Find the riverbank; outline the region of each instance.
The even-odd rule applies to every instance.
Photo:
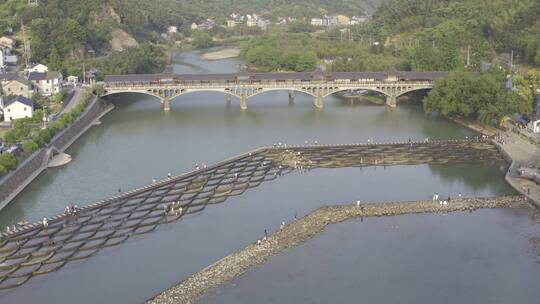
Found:
[[[22,191],[49,166],[54,155],[63,155],[64,151],[70,146],[102,117],[115,107],[104,103],[94,96],[85,111],[69,126],[55,135],[48,145],[37,151],[22,162],[16,169],[0,179],[0,211],[6,206]],[[53,165],[66,164],[72,159],[65,157],[52,162]]]
[[[521,177],[518,171],[521,167],[525,167],[534,168],[538,165],[538,161],[540,157],[540,148],[529,140],[524,138],[518,134],[512,132],[511,127],[506,131],[471,120],[464,119],[450,118],[453,121],[480,133],[489,136],[499,135],[503,140],[493,140],[493,142],[510,165],[509,169],[504,178],[516,191],[529,198],[536,206],[540,208],[540,186],[533,181]]]
[[[206,60],[212,61],[225,59],[234,58],[238,57],[240,54],[240,49],[235,47],[227,47],[222,49],[213,51],[206,52],[201,54],[200,57],[201,59]]]
[[[235,278],[240,276],[253,267],[264,263],[271,257],[300,244],[312,238],[324,230],[326,226],[355,218],[389,216],[395,216],[409,214],[432,213],[465,212],[483,208],[526,208],[530,205],[524,196],[511,196],[510,197],[488,198],[454,199],[448,204],[443,206],[439,202],[431,201],[424,201],[397,203],[381,203],[359,204],[322,207],[291,223],[270,235],[267,239],[259,244],[255,243],[247,246],[192,275],[177,285],[159,294],[146,302],[153,304],[193,303],[204,294],[211,289]]]

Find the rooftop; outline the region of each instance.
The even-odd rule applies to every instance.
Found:
[[[13,99],[7,101],[4,106],[4,107],[8,108],[7,107],[17,102],[19,102],[30,107],[32,107],[34,106],[33,101],[23,96],[18,96]]]

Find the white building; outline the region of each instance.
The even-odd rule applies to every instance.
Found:
[[[0,70],[2,70],[6,68],[6,64],[4,54],[4,50],[2,49],[0,49]]]
[[[176,26],[169,26],[167,29],[167,34],[170,36],[176,33],[178,33],[178,27]]]
[[[73,85],[77,85],[79,82],[79,77],[71,75],[67,77],[67,83]]]
[[[36,86],[37,90],[41,95],[46,96],[50,96],[59,93],[62,88],[62,84],[63,80],[62,74],[59,72],[31,72],[28,76],[28,80],[32,82]]]
[[[16,119],[29,118],[33,116],[34,106],[32,100],[22,96],[18,96],[14,99],[6,102],[2,105],[1,104],[4,115],[4,122],[10,122]]]
[[[0,48],[0,70],[2,69],[6,69],[8,65],[15,66],[17,65],[18,61],[18,56],[14,54],[12,54],[10,50],[6,48],[7,49],[4,49]]]
[[[36,64],[35,64],[28,68],[24,70],[29,73],[33,72],[44,73],[48,72],[48,67],[42,64],[38,64],[40,63]]]
[[[311,25],[316,26],[323,26],[323,19],[319,18],[312,18],[311,21]]]
[[[249,27],[253,27],[257,26],[257,20],[255,16],[252,16],[248,14],[249,15],[246,15],[247,20],[246,25]]]

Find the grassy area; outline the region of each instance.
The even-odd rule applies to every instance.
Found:
[[[6,132],[9,131],[9,128],[0,128],[0,139],[3,139]]]

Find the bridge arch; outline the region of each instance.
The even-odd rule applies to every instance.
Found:
[[[205,92],[214,92],[221,93],[225,95],[235,96],[233,97],[241,98],[241,96],[233,92],[227,91],[226,89],[216,88],[203,88],[201,89],[188,89],[182,90],[182,91],[171,96],[170,97],[171,100],[181,96],[194,93]]]
[[[316,96],[312,91],[296,88],[290,87],[292,88],[264,88],[248,96],[250,97],[250,98],[255,96],[269,92],[276,91],[280,91],[291,92],[291,91],[303,93],[309,95],[313,97],[317,97]]]
[[[106,97],[124,94],[136,94],[145,95],[156,98],[161,101],[162,97],[158,95],[148,91],[131,90],[128,90],[124,91],[116,91],[108,92],[108,91],[100,97]]]
[[[362,88],[356,87],[349,87],[345,88],[341,88],[332,90],[327,93],[323,95],[323,97],[327,97],[340,92],[351,90],[365,90],[379,93],[385,96],[389,96],[389,93],[384,91],[385,90],[381,90],[371,87]]]

